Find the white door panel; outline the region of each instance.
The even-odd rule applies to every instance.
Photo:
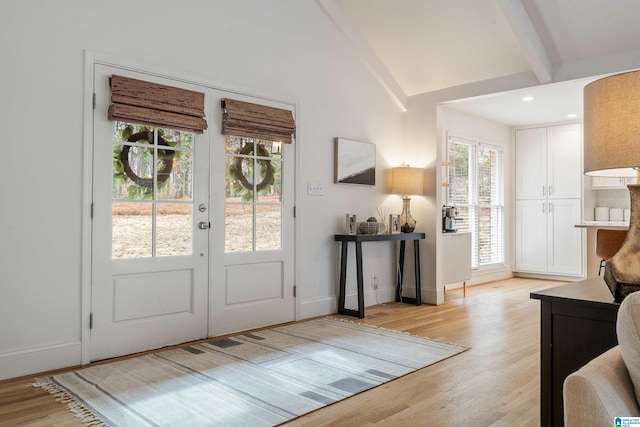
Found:
[[[520,200],[525,199],[540,199],[546,197],[547,186],[546,167],[547,148],[546,141],[546,129],[542,128],[516,130],[515,154],[517,166],[515,172],[516,198]]]
[[[554,200],[549,202],[550,206],[549,221],[549,255],[548,266],[549,272],[565,274],[581,274],[583,261],[582,240],[582,229],[574,227],[580,223],[581,217],[580,212],[581,204],[579,199],[568,199],[566,200]]]
[[[283,262],[279,261],[267,263],[255,263],[246,265],[226,266],[226,273],[225,289],[226,293],[226,305],[230,305],[244,303],[251,303],[257,301],[271,299],[279,299],[283,298],[284,291],[283,286]],[[259,286],[256,286],[256,278],[259,278]]]
[[[211,261],[211,283],[209,305],[209,336],[215,336],[295,320],[294,275],[294,221],[293,212],[295,192],[294,180],[295,144],[281,144],[281,154],[274,154],[274,146],[264,145],[271,156],[259,158],[270,161],[276,172],[273,192],[257,191],[259,198],[245,201],[229,188],[229,168],[238,158],[239,153],[251,151],[242,149],[252,140],[242,138],[242,144],[231,147],[229,140],[217,129],[212,131],[212,179],[211,187],[213,214],[225,220],[212,222]],[[243,101],[256,103],[256,99],[220,92],[216,102],[219,106],[221,99],[227,97]],[[289,109],[296,115],[292,105],[259,100],[259,103],[282,109]],[[264,170],[266,163],[256,159],[256,181],[261,182],[259,170]],[[266,154],[256,146],[255,150]],[[247,196],[246,190],[240,193]]]
[[[547,132],[548,142],[548,192],[549,198],[558,199],[580,198],[582,183],[581,129],[580,125],[576,124],[571,125],[553,126],[548,128]]]
[[[181,86],[173,82],[113,67],[94,65],[94,88],[96,95],[96,107],[94,111],[93,217],[92,230],[92,300],[91,360],[108,358],[207,337],[208,253],[208,230],[201,230],[194,225],[201,221],[209,223],[208,161],[209,157],[207,134],[194,136],[188,148],[174,148],[172,174],[167,185],[172,191],[145,189],[128,175],[121,181],[117,162],[124,146],[128,147],[128,156],[140,156],[127,162],[141,178],[145,167],[151,171],[149,177],[153,178],[154,164],[162,159],[167,147],[154,145],[156,141],[129,143],[118,139],[122,134],[106,116],[110,98],[109,75],[116,74],[176,86]],[[179,190],[173,191],[180,179],[184,181]],[[204,205],[203,212],[197,208]]]
[[[547,268],[547,202],[544,200],[525,200],[516,202],[516,270],[520,271],[541,272],[546,272]]]

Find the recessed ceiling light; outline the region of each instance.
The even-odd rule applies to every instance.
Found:
[[[575,113],[571,113],[566,116],[569,118],[577,118],[578,116],[579,115]]]
[[[526,96],[522,98],[522,101],[527,102],[529,102],[534,100],[536,99],[532,96]]]

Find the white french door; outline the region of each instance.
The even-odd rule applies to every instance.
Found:
[[[294,110],[294,105],[266,101],[136,72],[123,68],[95,63],[94,68],[95,106],[93,120],[91,300],[90,360],[98,360],[213,336],[295,320],[294,275],[294,250],[295,146],[237,136],[222,136],[220,129],[220,101],[225,97]],[[106,119],[110,96],[109,77],[113,74],[204,92],[209,129],[203,135],[147,127],[132,123],[113,122]]]
[[[207,336],[209,187],[209,149],[207,134],[199,135],[188,132],[142,126],[134,123],[112,122],[106,118],[110,98],[109,77],[115,74],[176,86],[176,82],[97,64],[94,68],[94,88],[96,100],[94,114],[94,135],[91,309],[92,313],[91,344],[91,360],[103,359],[201,338]]]
[[[295,320],[294,275],[294,188],[295,144],[284,144],[239,136],[222,136],[218,123],[214,123],[211,134],[212,166],[212,215],[220,220],[212,221],[212,251],[209,328],[210,337]],[[271,102],[223,92],[216,92],[213,102],[218,106],[224,97],[291,110],[295,118],[295,111],[292,105]]]

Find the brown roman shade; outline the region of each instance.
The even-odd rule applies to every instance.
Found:
[[[185,130],[200,134],[208,127],[205,119],[204,106],[204,93],[174,87],[120,76],[112,75],[110,79],[111,95],[111,104],[108,111],[108,120],[118,120],[160,127]]]
[[[222,135],[229,135],[242,136],[286,143],[291,143],[293,135],[295,137],[295,122],[291,111],[277,108],[271,107],[235,100],[226,98],[222,100],[223,117],[222,122]]]

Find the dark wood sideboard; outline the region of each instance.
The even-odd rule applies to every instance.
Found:
[[[529,298],[541,300],[541,336],[541,375],[540,384],[541,426],[563,426],[563,406],[562,385],[567,376],[607,350],[617,345],[616,324],[619,303],[615,302],[602,277],[597,277],[531,293]]]

